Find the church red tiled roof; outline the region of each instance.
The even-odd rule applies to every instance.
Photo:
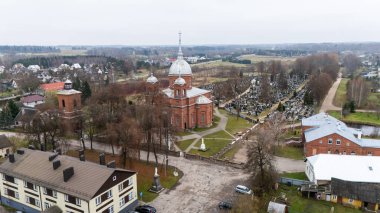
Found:
[[[64,87],[64,82],[57,82],[55,83],[41,84],[40,87],[42,90],[47,91],[53,91],[62,90]]]

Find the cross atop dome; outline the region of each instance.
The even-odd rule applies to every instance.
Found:
[[[182,34],[180,30],[178,34],[179,34],[179,49],[177,59],[183,59],[183,55],[181,47],[181,36]]]

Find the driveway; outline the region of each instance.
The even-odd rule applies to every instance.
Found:
[[[321,112],[326,112],[329,110],[341,110],[341,108],[334,105],[333,106],[333,101],[337,90],[341,81],[341,76],[339,76],[335,82],[333,84],[325,98],[321,106],[320,111]]]

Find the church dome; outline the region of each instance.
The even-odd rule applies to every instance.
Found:
[[[169,76],[174,75],[179,75],[177,76],[184,75],[192,75],[192,73],[190,65],[184,60],[182,51],[181,46],[181,33],[179,33],[179,47],[177,59],[171,66],[169,70]]]
[[[186,84],[185,78],[184,80],[182,77],[178,77],[174,82],[175,85],[179,85],[182,86]]]
[[[146,82],[149,83],[154,84],[158,82],[158,80],[153,74],[152,72],[151,75],[151,76],[147,78]]]
[[[190,65],[182,58],[178,58],[171,66],[169,70],[169,76],[172,75],[192,75],[192,71]]]

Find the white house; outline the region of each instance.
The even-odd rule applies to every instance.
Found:
[[[47,152],[21,148],[14,154],[10,154],[7,161],[3,162],[0,166],[0,177],[1,202],[23,212],[34,213],[42,212],[54,206],[66,212],[97,213],[95,212],[110,213],[118,212],[125,213],[134,209],[138,202],[137,197],[137,172],[114,168],[111,164],[103,165],[97,164],[71,157],[51,152]]]
[[[335,178],[346,181],[357,182],[376,183],[380,183],[380,156],[370,156],[350,155],[328,154],[319,154],[313,156],[307,157],[305,172],[309,180],[314,183],[318,185],[325,185],[331,183],[331,178]]]

